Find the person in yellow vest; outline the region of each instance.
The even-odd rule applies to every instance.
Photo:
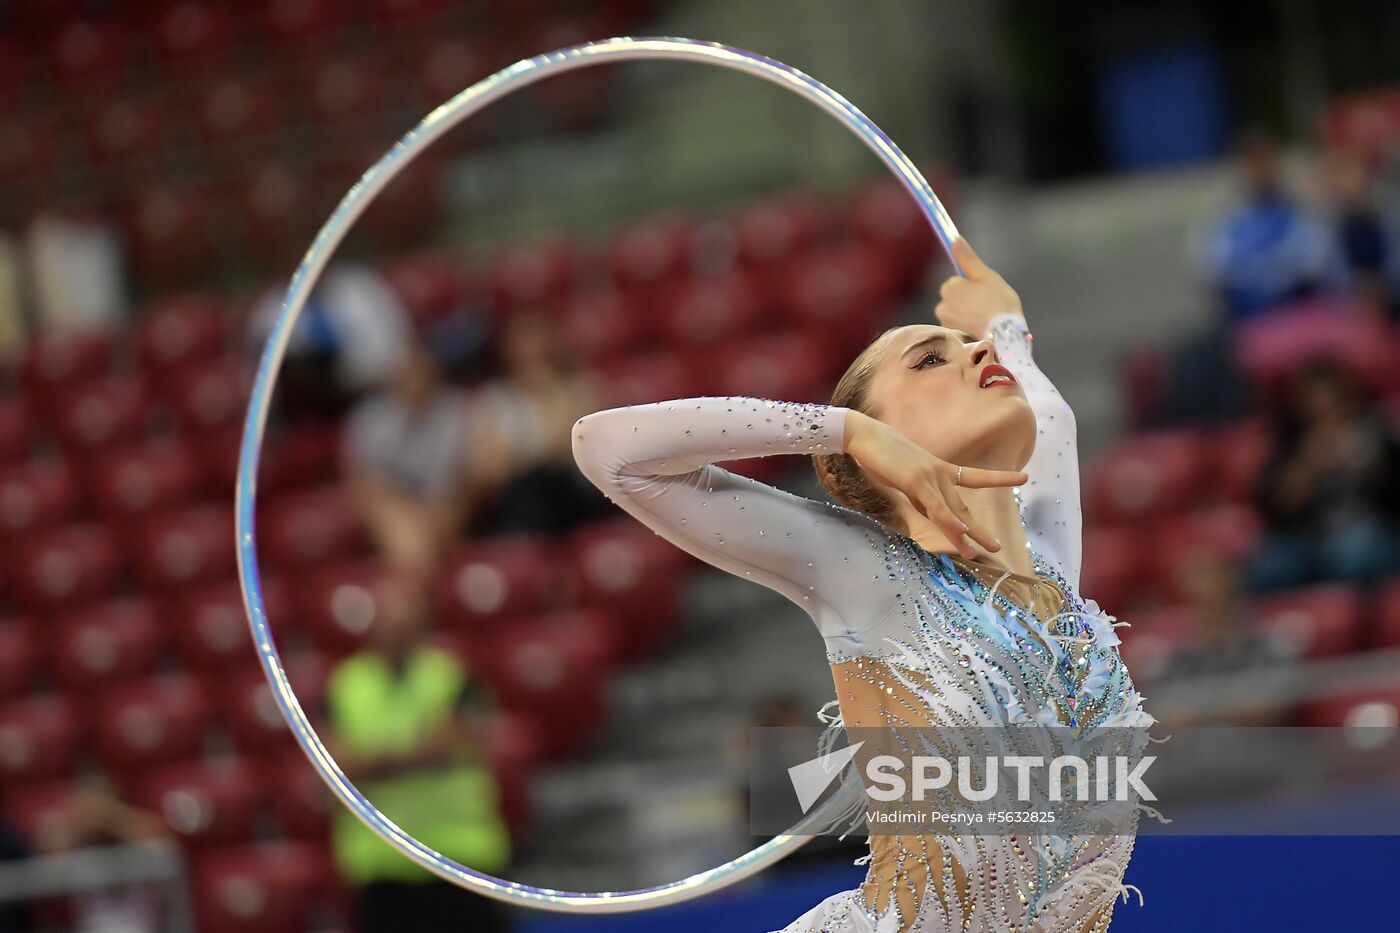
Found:
[[[423,638],[429,615],[424,588],[405,576],[383,587],[367,648],[341,662],[332,672],[327,689],[327,710],[334,753],[351,780],[389,819],[425,844],[471,868],[499,875],[511,859],[511,841],[501,815],[496,784],[474,735],[474,721],[483,699],[454,655],[428,645]],[[360,933],[421,933],[450,930],[493,931],[509,929],[509,916],[500,903],[463,890],[422,869],[382,841],[347,810],[340,809],[333,824],[333,849],[339,870],[356,889],[356,908]]]

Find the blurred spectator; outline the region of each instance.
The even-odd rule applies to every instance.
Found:
[[[1242,138],[1238,151],[1244,186],[1242,201],[1225,215],[1209,239],[1206,249],[1206,266],[1223,303],[1227,322],[1233,323],[1267,311],[1320,289],[1339,288],[1345,283],[1345,265],[1334,236],[1324,223],[1312,216],[1285,191],[1277,143],[1270,135],[1253,131]]]
[[[124,803],[104,775],[93,774],[86,777],[58,818],[46,825],[37,845],[43,852],[58,853],[92,847],[141,843],[159,843],[169,838],[166,826],[157,816]],[[157,892],[140,886],[120,889],[89,889],[74,896],[75,921],[73,929],[78,933],[136,933],[160,928],[161,903]]]
[[[504,325],[500,347],[503,376],[484,385],[474,393],[472,426],[474,473],[477,485],[494,490],[480,530],[493,534],[561,532],[609,514],[608,502],[577,470],[571,450],[570,431],[574,420],[597,408],[590,379],[574,365],[554,323],[541,313],[517,312]]]
[[[413,332],[407,312],[391,286],[377,271],[367,267],[342,265],[328,267],[304,308],[291,335],[281,375],[277,404],[282,415],[293,419],[306,415],[323,418],[340,417],[360,393],[378,388],[394,376],[408,354]],[[285,294],[280,287],[265,294],[254,309],[250,322],[250,335],[260,352],[280,308]]]
[[[1208,546],[1190,555],[1176,573],[1176,583],[1191,609],[1195,628],[1192,641],[1174,654],[1158,678],[1202,711],[1193,715],[1168,717],[1170,725],[1225,723],[1240,725],[1281,724],[1289,709],[1241,684],[1238,675],[1277,670],[1296,656],[1296,647],[1287,640],[1274,638],[1257,628],[1242,586],[1242,568],[1233,556]]]
[[[1389,228],[1378,203],[1373,169],[1361,155],[1347,150],[1331,153],[1327,162],[1327,177],[1329,192],[1333,202],[1339,243],[1355,291],[1367,304],[1383,310],[1392,318],[1400,311],[1390,278],[1395,262],[1396,243],[1394,231]]]
[[[1400,568],[1400,493],[1395,482],[1400,473],[1400,439],[1379,413],[1364,408],[1362,394],[1354,378],[1336,363],[1321,358],[1308,365],[1295,380],[1288,403],[1276,426],[1274,451],[1261,476],[1256,495],[1268,531],[1251,569],[1252,587],[1263,590],[1329,580],[1372,582]]]
[[[425,346],[416,343],[407,351],[385,389],[359,403],[348,420],[342,457],[351,499],[382,554],[394,564],[421,575],[429,573],[462,524],[467,510],[468,409],[465,394],[443,383],[435,359]]]
[[[499,810],[497,788],[475,735],[475,715],[484,705],[463,667],[451,654],[424,643],[429,610],[423,589],[402,576],[383,587],[369,647],[341,662],[332,673],[326,694],[334,754],[353,782],[390,819],[422,843],[467,866],[498,874],[511,859],[511,843]],[[336,812],[332,843],[340,871],[357,890],[356,905],[360,933],[418,933],[453,929],[488,931],[507,929],[508,917],[498,902],[462,890],[414,864],[385,843],[348,810]]]
[[[32,220],[26,232],[28,269],[40,327],[44,329],[87,328],[108,328],[120,326],[127,307],[127,285],[122,274],[122,253],[119,235],[111,225],[95,217],[66,216],[45,210]]]

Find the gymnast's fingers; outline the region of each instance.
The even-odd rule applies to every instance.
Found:
[[[975,557],[976,552],[967,536],[968,530],[967,525],[953,513],[940,490],[930,482],[913,501],[922,513],[940,529],[962,556],[970,559]]]
[[[996,470],[972,467],[963,467],[962,474],[956,485],[968,488],[1008,487],[1022,485],[1028,481],[1028,475],[1023,471]]]
[[[965,534],[991,553],[1000,550],[1001,544],[994,536],[972,520],[971,514],[958,492],[951,476],[947,473],[940,472],[938,479],[939,487],[945,501],[967,530]]]
[[[954,242],[952,249],[954,259],[968,279],[977,280],[988,277],[991,273],[989,267],[984,263],[973,249],[965,237],[960,236]]]

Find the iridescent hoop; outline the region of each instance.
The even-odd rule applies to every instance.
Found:
[[[668,884],[631,891],[587,893],[533,887],[477,872],[427,847],[395,825],[351,784],[311,725],[289,683],[268,624],[256,551],[254,521],[257,469],[276,378],[296,322],[321,273],[348,230],[385,186],[433,141],[488,104],[548,76],[607,61],[674,59],[715,65],[758,76],[810,100],[836,118],[878,155],[916,200],[949,254],[958,231],[934,192],[915,166],[878,127],[843,97],[803,73],[765,56],[715,43],[675,38],[621,38],[576,46],[520,61],[478,82],[429,114],[361,177],[340,202],[319,232],[294,274],[265,347],[252,388],[241,445],[235,500],[238,566],[243,596],[256,649],[281,713],[309,760],[336,797],[384,840],[420,866],[460,886],[496,899],[559,912],[610,913],[649,909],[682,902],[742,880],[785,857],[808,841],[803,830],[829,824],[829,815],[850,804],[835,796],[783,834],[723,865]]]

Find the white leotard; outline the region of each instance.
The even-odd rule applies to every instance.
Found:
[[[974,563],[926,551],[910,538],[854,510],[799,497],[715,466],[721,461],[771,455],[840,453],[846,408],[736,397],[680,399],[602,411],[579,419],[573,430],[573,451],[583,473],[623,509],[688,552],[725,571],[772,588],[808,612],[824,639],[846,726],[908,724],[1142,726],[1151,723],[1116,651],[1111,619],[1077,596],[1081,555],[1081,517],[1074,413],[1034,362],[1028,333],[1020,316],[1002,315],[988,329],[1001,361],[1017,377],[1037,417],[1037,443],[1017,495],[1037,575],[986,575]],[[834,895],[788,927],[788,931],[1105,930],[1132,846],[1136,815],[1113,835],[1080,838],[989,836],[872,837],[872,868],[867,887]],[[1064,615],[1078,638],[1056,649]],[[1037,630],[1047,651],[1026,649],[1026,628]],[[948,897],[954,865],[967,879]],[[922,897],[930,883],[940,896]]]

